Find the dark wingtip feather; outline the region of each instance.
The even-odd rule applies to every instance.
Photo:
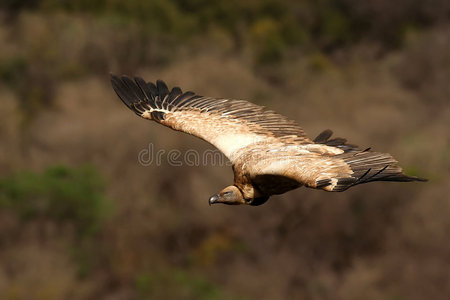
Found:
[[[167,102],[172,102],[175,98],[182,94],[182,90],[178,87],[175,87],[170,91]]]
[[[313,140],[314,142],[319,144],[324,143],[332,136],[333,132],[332,130],[328,129],[327,129],[323,131]]]
[[[123,79],[128,77],[125,76],[119,77],[115,75],[111,74],[110,75],[111,83],[114,90],[119,97],[126,106],[132,109],[132,105],[137,101],[136,96],[133,92],[133,89],[132,89],[127,85]],[[130,81],[132,80],[128,78]]]
[[[153,99],[157,96],[159,95],[158,90],[155,84],[151,82],[149,82],[148,81],[147,86],[151,93],[151,95],[153,98]]]
[[[412,181],[427,182],[428,180],[429,179],[414,176],[410,176],[403,174],[400,175],[395,177],[394,177],[391,179],[388,178],[387,180],[390,181],[410,182]]]
[[[137,114],[140,115],[149,108],[158,109],[168,109],[168,105],[170,104],[179,98],[184,98],[181,89],[177,87],[173,88],[170,92],[166,84],[161,80],[156,80],[156,85],[150,82],[147,82],[140,77],[134,77],[133,79],[125,75],[121,76],[117,76],[111,73],[110,74],[111,83],[114,90],[124,104]],[[165,116],[161,113],[155,111],[152,115],[152,119],[159,121],[164,120]],[[191,94],[187,94],[188,97]]]
[[[169,92],[169,90],[167,86],[164,81],[160,80],[157,80],[156,84],[157,90],[158,88],[159,97],[161,100],[165,98],[165,97]]]
[[[327,140],[325,144],[329,146],[338,146],[345,145],[347,141],[346,139],[342,138],[335,138],[331,140]]]
[[[338,148],[346,152],[358,151],[359,150],[358,146],[350,144],[347,144],[347,140],[343,138],[336,138],[330,139],[333,133],[333,131],[329,129],[326,129],[317,136],[313,141],[317,144],[323,144],[329,146]]]

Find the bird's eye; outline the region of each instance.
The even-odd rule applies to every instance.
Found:
[[[228,196],[232,194],[232,192],[230,191],[226,191],[228,192],[224,192],[223,195],[224,196]]]

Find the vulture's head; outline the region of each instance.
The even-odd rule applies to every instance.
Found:
[[[225,188],[217,194],[214,195],[210,197],[209,202],[210,206],[212,204],[221,203],[231,205],[247,204],[243,197],[242,193],[236,186],[232,185]]]
[[[210,197],[209,201],[209,205],[219,203],[231,205],[248,204],[248,205],[257,206],[265,203],[269,198],[268,196],[260,197],[252,199],[245,199],[241,191],[237,187],[233,185],[234,186],[229,186],[224,189],[217,194]]]

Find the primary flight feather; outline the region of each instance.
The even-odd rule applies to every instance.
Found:
[[[239,204],[258,205],[265,203],[271,195],[280,194],[302,186],[330,191],[343,191],[355,185],[375,181],[425,181],[425,179],[405,175],[395,159],[389,153],[379,153],[348,144],[341,138],[330,139],[333,131],[325,130],[313,140],[309,139],[299,125],[283,116],[259,106],[243,100],[205,97],[197,95],[192,92],[183,92],[178,86],[169,90],[164,82],[159,80],[154,84],[136,76],[133,80],[126,76],[119,77],[111,75],[112,86],[119,97],[128,107],[141,117],[155,121],[170,128],[196,136],[210,143],[220,150],[233,163],[234,183],[209,199],[209,203]]]

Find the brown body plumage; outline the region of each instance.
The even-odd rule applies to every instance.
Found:
[[[183,92],[177,86],[170,91],[164,82],[148,83],[137,76],[134,81],[125,76],[119,77],[111,75],[112,85],[120,99],[132,110],[141,117],[152,120],[176,130],[185,132],[203,139],[218,148],[233,163],[234,183],[209,199],[209,203],[261,205],[272,195],[280,194],[302,186],[330,191],[343,191],[354,185],[374,181],[422,181],[426,179],[404,175],[396,160],[390,154],[373,152],[369,149],[361,150],[356,146],[348,144],[343,138],[330,139],[332,132],[327,129],[311,141],[296,123],[274,112],[243,100],[201,97],[191,92]]]

